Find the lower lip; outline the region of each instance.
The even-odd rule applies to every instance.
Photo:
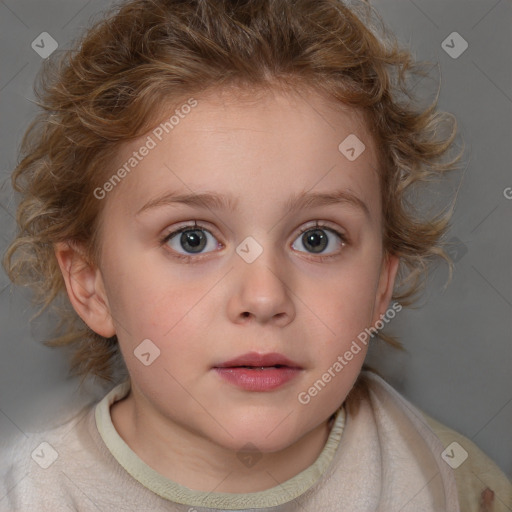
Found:
[[[263,369],[250,369],[242,367],[228,367],[224,368],[214,368],[222,378],[235,385],[243,389],[250,391],[269,391],[278,388],[298,375],[302,370],[298,368],[285,367],[275,368],[270,367]]]

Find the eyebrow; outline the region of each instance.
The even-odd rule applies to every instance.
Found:
[[[136,212],[136,216],[148,210],[164,206],[171,206],[174,204],[182,204],[215,210],[220,210],[237,212],[239,201],[233,195],[207,192],[203,193],[178,194],[174,192],[170,192],[151,200]],[[328,193],[306,192],[298,193],[287,200],[284,207],[288,211],[293,212],[308,208],[341,204],[345,204],[361,211],[369,218],[371,217],[368,206],[355,194],[347,190],[339,190]]]

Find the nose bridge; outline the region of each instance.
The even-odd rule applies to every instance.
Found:
[[[279,255],[279,248],[273,247],[270,241],[272,237],[268,234],[258,241],[253,237],[248,237],[241,242],[236,249],[238,260],[235,265],[238,278],[232,306],[237,310],[232,312],[237,316],[251,316],[260,321],[268,321],[273,318],[281,318],[285,317],[289,319],[293,317],[293,308],[286,277],[286,269]]]

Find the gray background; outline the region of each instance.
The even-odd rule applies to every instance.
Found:
[[[461,188],[450,235],[454,240],[454,256],[457,261],[454,279],[447,289],[442,288],[447,276],[447,267],[441,264],[431,275],[420,309],[404,309],[390,325],[406,347],[407,352],[397,353],[378,342],[371,351],[369,361],[404,395],[427,413],[471,439],[512,477],[512,293],[511,280],[512,200],[506,198],[504,192],[512,183],[512,2],[507,0],[378,0],[373,3],[401,41],[412,49],[417,58],[437,63],[441,79],[440,107],[456,115],[467,150],[467,169]],[[24,436],[41,429],[55,417],[99,398],[109,387],[91,383],[78,394],[78,380],[68,378],[65,354],[40,344],[52,319],[44,318],[30,324],[29,319],[33,312],[26,291],[10,287],[4,272],[0,269],[0,439]],[[58,52],[66,48],[88,23],[111,3],[105,0],[0,0],[0,250],[4,249],[14,232],[15,207],[7,177],[15,164],[20,140],[34,112],[32,86],[42,59],[31,47],[32,41],[43,32],[49,32],[59,45]],[[440,45],[455,30],[469,43],[468,49],[456,59],[449,56]],[[417,83],[419,89],[435,88],[435,82]]]

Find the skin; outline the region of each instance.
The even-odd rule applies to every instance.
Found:
[[[274,90],[252,99],[220,90],[197,98],[198,104],[105,199],[101,232],[101,258],[97,265],[87,264],[78,248],[64,243],[56,245],[56,253],[74,309],[92,330],[106,337],[116,334],[133,384],[128,396],[111,407],[112,422],[119,433],[143,461],[168,478],[195,490],[238,493],[255,492],[274,487],[309,467],[320,454],[330,432],[329,417],[340,407],[358,377],[366,352],[365,346],[306,406],[298,401],[298,394],[309,389],[365,329],[373,325],[388,308],[399,260],[384,253],[382,245],[382,216],[375,146],[360,116],[353,109],[336,107],[318,94],[300,95]],[[297,377],[274,391],[247,392],[220,378],[212,366],[251,351],[260,353],[279,352],[303,367]],[[181,193],[213,192],[233,195],[238,201],[238,211],[170,203],[140,211],[147,203],[173,191]],[[347,202],[288,210],[285,201],[299,193],[329,193],[336,189],[351,193],[363,201],[369,211]],[[200,254],[189,253],[177,238],[162,244],[161,239],[185,225],[194,227],[194,221],[206,228],[207,245]],[[320,255],[304,245],[300,229],[313,229],[317,221],[329,225],[321,231],[330,242]],[[352,132],[367,146],[355,161],[349,161],[337,147]],[[235,252],[238,245],[250,235],[264,250],[254,262],[248,263]],[[160,349],[160,356],[145,367],[133,352],[145,338]],[[146,140],[148,134],[123,146],[112,167],[114,173]],[[250,469],[242,464],[236,453],[250,442],[263,457]],[[330,229],[335,229],[347,237],[344,243]],[[190,261],[179,259],[176,254],[190,255]]]

